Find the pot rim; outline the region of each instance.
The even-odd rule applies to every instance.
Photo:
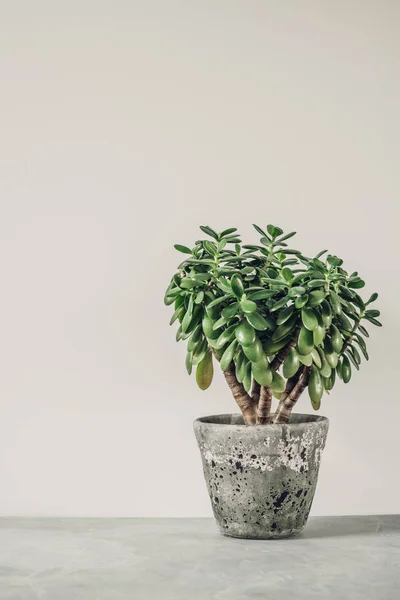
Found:
[[[304,413],[294,413],[292,416],[296,418],[296,422],[281,423],[281,424],[276,423],[262,424],[248,425],[241,423],[223,422],[223,419],[232,420],[232,418],[242,417],[241,413],[222,413],[220,414],[206,415],[202,417],[199,417],[194,420],[194,425],[223,427],[255,429],[276,428],[289,427],[294,429],[301,426],[308,425],[312,426],[323,422],[329,425],[329,420],[326,416]],[[298,417],[301,420],[297,420]]]

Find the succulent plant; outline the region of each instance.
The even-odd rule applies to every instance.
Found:
[[[369,360],[365,339],[369,337],[365,324],[380,326],[379,311],[369,307],[378,297],[377,292],[364,301],[358,292],[365,284],[356,271],[350,274],[343,268],[343,260],[325,250],[310,258],[286,244],[296,232],[285,233],[278,227],[270,224],[264,229],[253,225],[261,237],[259,244],[242,244],[236,228],[230,228],[218,233],[208,226],[199,227],[208,239],[197,240],[193,248],[178,244],[174,247],[185,256],[166,291],[165,304],[175,306],[170,323],[178,322],[176,340],[187,340],[186,369],[190,375],[195,367],[197,384],[203,391],[211,385],[214,372],[214,362],[218,362],[247,424],[286,423],[294,406],[303,391],[307,388],[313,409],[318,410],[324,393],[332,390],[338,378],[348,384],[354,369],[359,370],[362,359]],[[272,395],[279,401],[275,413],[271,415]]]

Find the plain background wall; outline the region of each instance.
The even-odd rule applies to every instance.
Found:
[[[368,283],[364,294],[379,290],[384,329],[371,328],[370,358],[349,386],[337,385],[320,410],[332,420],[312,514],[400,513],[398,470],[400,401],[397,383],[399,370],[399,126],[400,4],[393,1],[170,0],[16,1],[1,4],[0,33],[0,276],[0,515],[206,516],[211,513],[191,423],[196,416],[236,410],[221,375],[207,392],[200,392],[184,368],[185,345],[175,343],[175,329],[168,326],[171,310],[163,305],[163,292],[180,259],[173,243],[193,244],[201,223],[220,229],[237,225],[249,243],[258,239],[250,223],[273,223],[300,232],[293,242],[310,255],[326,248],[344,258],[349,271],[358,270]],[[306,394],[297,410],[312,411]]]

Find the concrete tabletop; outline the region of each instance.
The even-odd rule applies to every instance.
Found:
[[[221,537],[212,519],[26,519],[0,518],[0,600],[203,600],[286,599],[395,600],[400,598],[400,516],[321,517],[311,518],[304,532],[295,538],[272,541],[252,541]]]

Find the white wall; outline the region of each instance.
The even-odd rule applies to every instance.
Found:
[[[399,393],[396,386],[399,369],[399,122],[400,4],[388,0],[364,1],[192,0],[26,1],[3,2],[0,23],[0,276],[0,515],[65,515],[202,516],[211,514],[191,422],[198,415],[235,410],[222,378],[203,394],[184,370],[184,344],[176,344],[169,325],[170,309],[163,306],[163,291],[179,259],[173,243],[191,244],[198,236],[198,225],[208,223],[219,229],[238,225],[247,241],[258,239],[250,224],[272,222],[298,233],[297,244],[308,254],[327,248],[343,257],[350,270],[359,270],[368,282],[366,293],[378,290],[385,329],[372,331],[369,347],[371,359],[349,386],[338,385],[320,410],[332,420],[313,514],[374,513],[400,512],[398,465]],[[311,411],[306,395],[298,410]]]

